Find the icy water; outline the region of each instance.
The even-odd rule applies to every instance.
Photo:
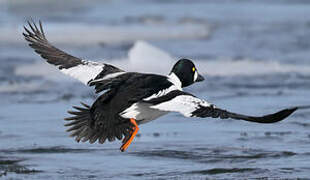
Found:
[[[80,0],[56,1],[42,1],[0,0],[0,152],[0,179],[7,179],[212,179],[310,179],[310,111],[299,111],[281,123],[265,125],[231,120],[185,118],[178,114],[170,114],[140,127],[139,135],[127,151],[123,153],[119,152],[120,142],[100,144],[76,143],[65,131],[63,118],[69,115],[65,112],[81,101],[90,104],[96,97],[93,90],[63,75],[47,64],[28,47],[22,38],[22,27],[30,17],[42,20],[48,39],[55,45],[79,57],[111,63],[129,71],[157,72],[167,74],[176,60],[182,57],[194,59],[198,69],[205,77],[206,81],[193,85],[186,90],[223,108],[240,113],[258,115],[274,112],[285,107],[310,104],[310,2],[301,0],[293,1],[284,0],[272,1],[231,1],[227,0],[191,1],[136,0],[130,1],[84,1]]]

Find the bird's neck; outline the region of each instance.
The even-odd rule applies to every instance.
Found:
[[[175,73],[171,72],[168,76],[168,80],[174,84],[179,90],[182,90],[182,83]]]

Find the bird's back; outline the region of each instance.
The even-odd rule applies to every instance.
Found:
[[[127,73],[120,76],[117,81],[117,85],[115,85],[109,90],[100,96],[94,103],[91,108],[94,113],[100,113],[104,114],[108,121],[113,121],[117,123],[121,113],[133,105],[133,104],[138,102],[145,98],[157,93],[162,90],[167,88],[173,85],[167,78],[166,76],[157,75],[153,74],[131,73]]]

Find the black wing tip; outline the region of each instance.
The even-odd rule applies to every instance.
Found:
[[[304,106],[299,106],[293,108],[302,109],[310,109],[310,105],[302,105]]]
[[[230,118],[238,120],[243,120],[256,123],[268,124],[275,123],[281,121],[285,119],[289,116],[293,114],[295,111],[299,109],[299,107],[291,107],[293,108],[289,108],[283,109],[275,113],[262,116],[250,116],[234,113],[229,112],[224,110],[221,110],[220,117],[221,118],[223,119]],[[225,117],[221,117],[221,115],[225,115]],[[218,117],[217,115],[216,117]]]
[[[282,115],[282,119],[281,120],[285,119],[286,118],[295,112],[295,111],[303,109],[310,109],[310,105],[306,105],[308,106],[299,106],[288,108],[278,112],[279,113],[283,114]]]
[[[292,114],[297,110],[304,109],[310,109],[310,105],[306,105],[308,106],[298,106],[290,108],[288,108],[278,112],[279,113],[275,113],[275,114],[279,114],[279,121],[283,120]],[[278,122],[277,120],[276,122]]]
[[[285,109],[281,111],[280,111],[277,113],[275,113],[276,119],[275,123],[276,122],[281,121],[285,119],[294,113],[298,108],[299,107],[295,107],[291,108]],[[273,123],[272,121],[271,123]]]
[[[293,114],[295,111],[305,109],[310,109],[310,105],[305,105],[303,106],[297,106],[285,109],[282,110],[276,113],[270,115],[271,119],[273,119],[273,120],[265,122],[262,123],[272,123],[276,122],[281,121]]]
[[[38,21],[40,29],[38,27],[35,21],[31,18],[31,19],[26,21],[26,22],[28,25],[28,27],[24,25],[23,27],[25,31],[23,34],[26,40],[32,43],[35,41],[33,40],[46,40],[41,20]]]
[[[284,109],[273,114],[271,114],[261,117],[251,117],[248,121],[259,123],[263,123],[268,124],[275,123],[281,121],[285,119],[291,115],[297,110],[300,109],[297,107],[294,107],[290,108]]]

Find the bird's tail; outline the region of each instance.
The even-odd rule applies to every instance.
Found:
[[[74,115],[71,117],[65,118],[66,121],[70,121],[64,126],[68,126],[67,132],[71,132],[70,136],[75,138],[77,142],[83,141],[82,142],[90,141],[88,142],[93,143],[97,141],[102,145],[106,140],[110,141],[114,141],[116,138],[120,141],[123,137],[127,137],[131,131],[133,126],[128,119],[122,119],[118,124],[112,123],[104,124],[101,119],[97,117],[97,123],[95,120],[95,116],[93,116],[93,111],[91,107],[83,103],[81,103],[83,107],[72,106],[76,111],[68,111],[69,114]]]
[[[69,127],[71,128],[67,129],[67,132],[73,132],[69,135],[72,137],[75,137],[75,140],[80,143],[81,139],[83,143],[89,140],[90,143],[96,142],[97,138],[93,138],[93,135],[95,135],[90,127],[91,117],[90,108],[91,107],[87,105],[81,102],[81,103],[83,106],[84,107],[80,107],[74,106],[72,107],[78,111],[68,111],[68,113],[74,115],[74,116],[66,118],[65,119],[65,120],[70,122],[64,125]]]

